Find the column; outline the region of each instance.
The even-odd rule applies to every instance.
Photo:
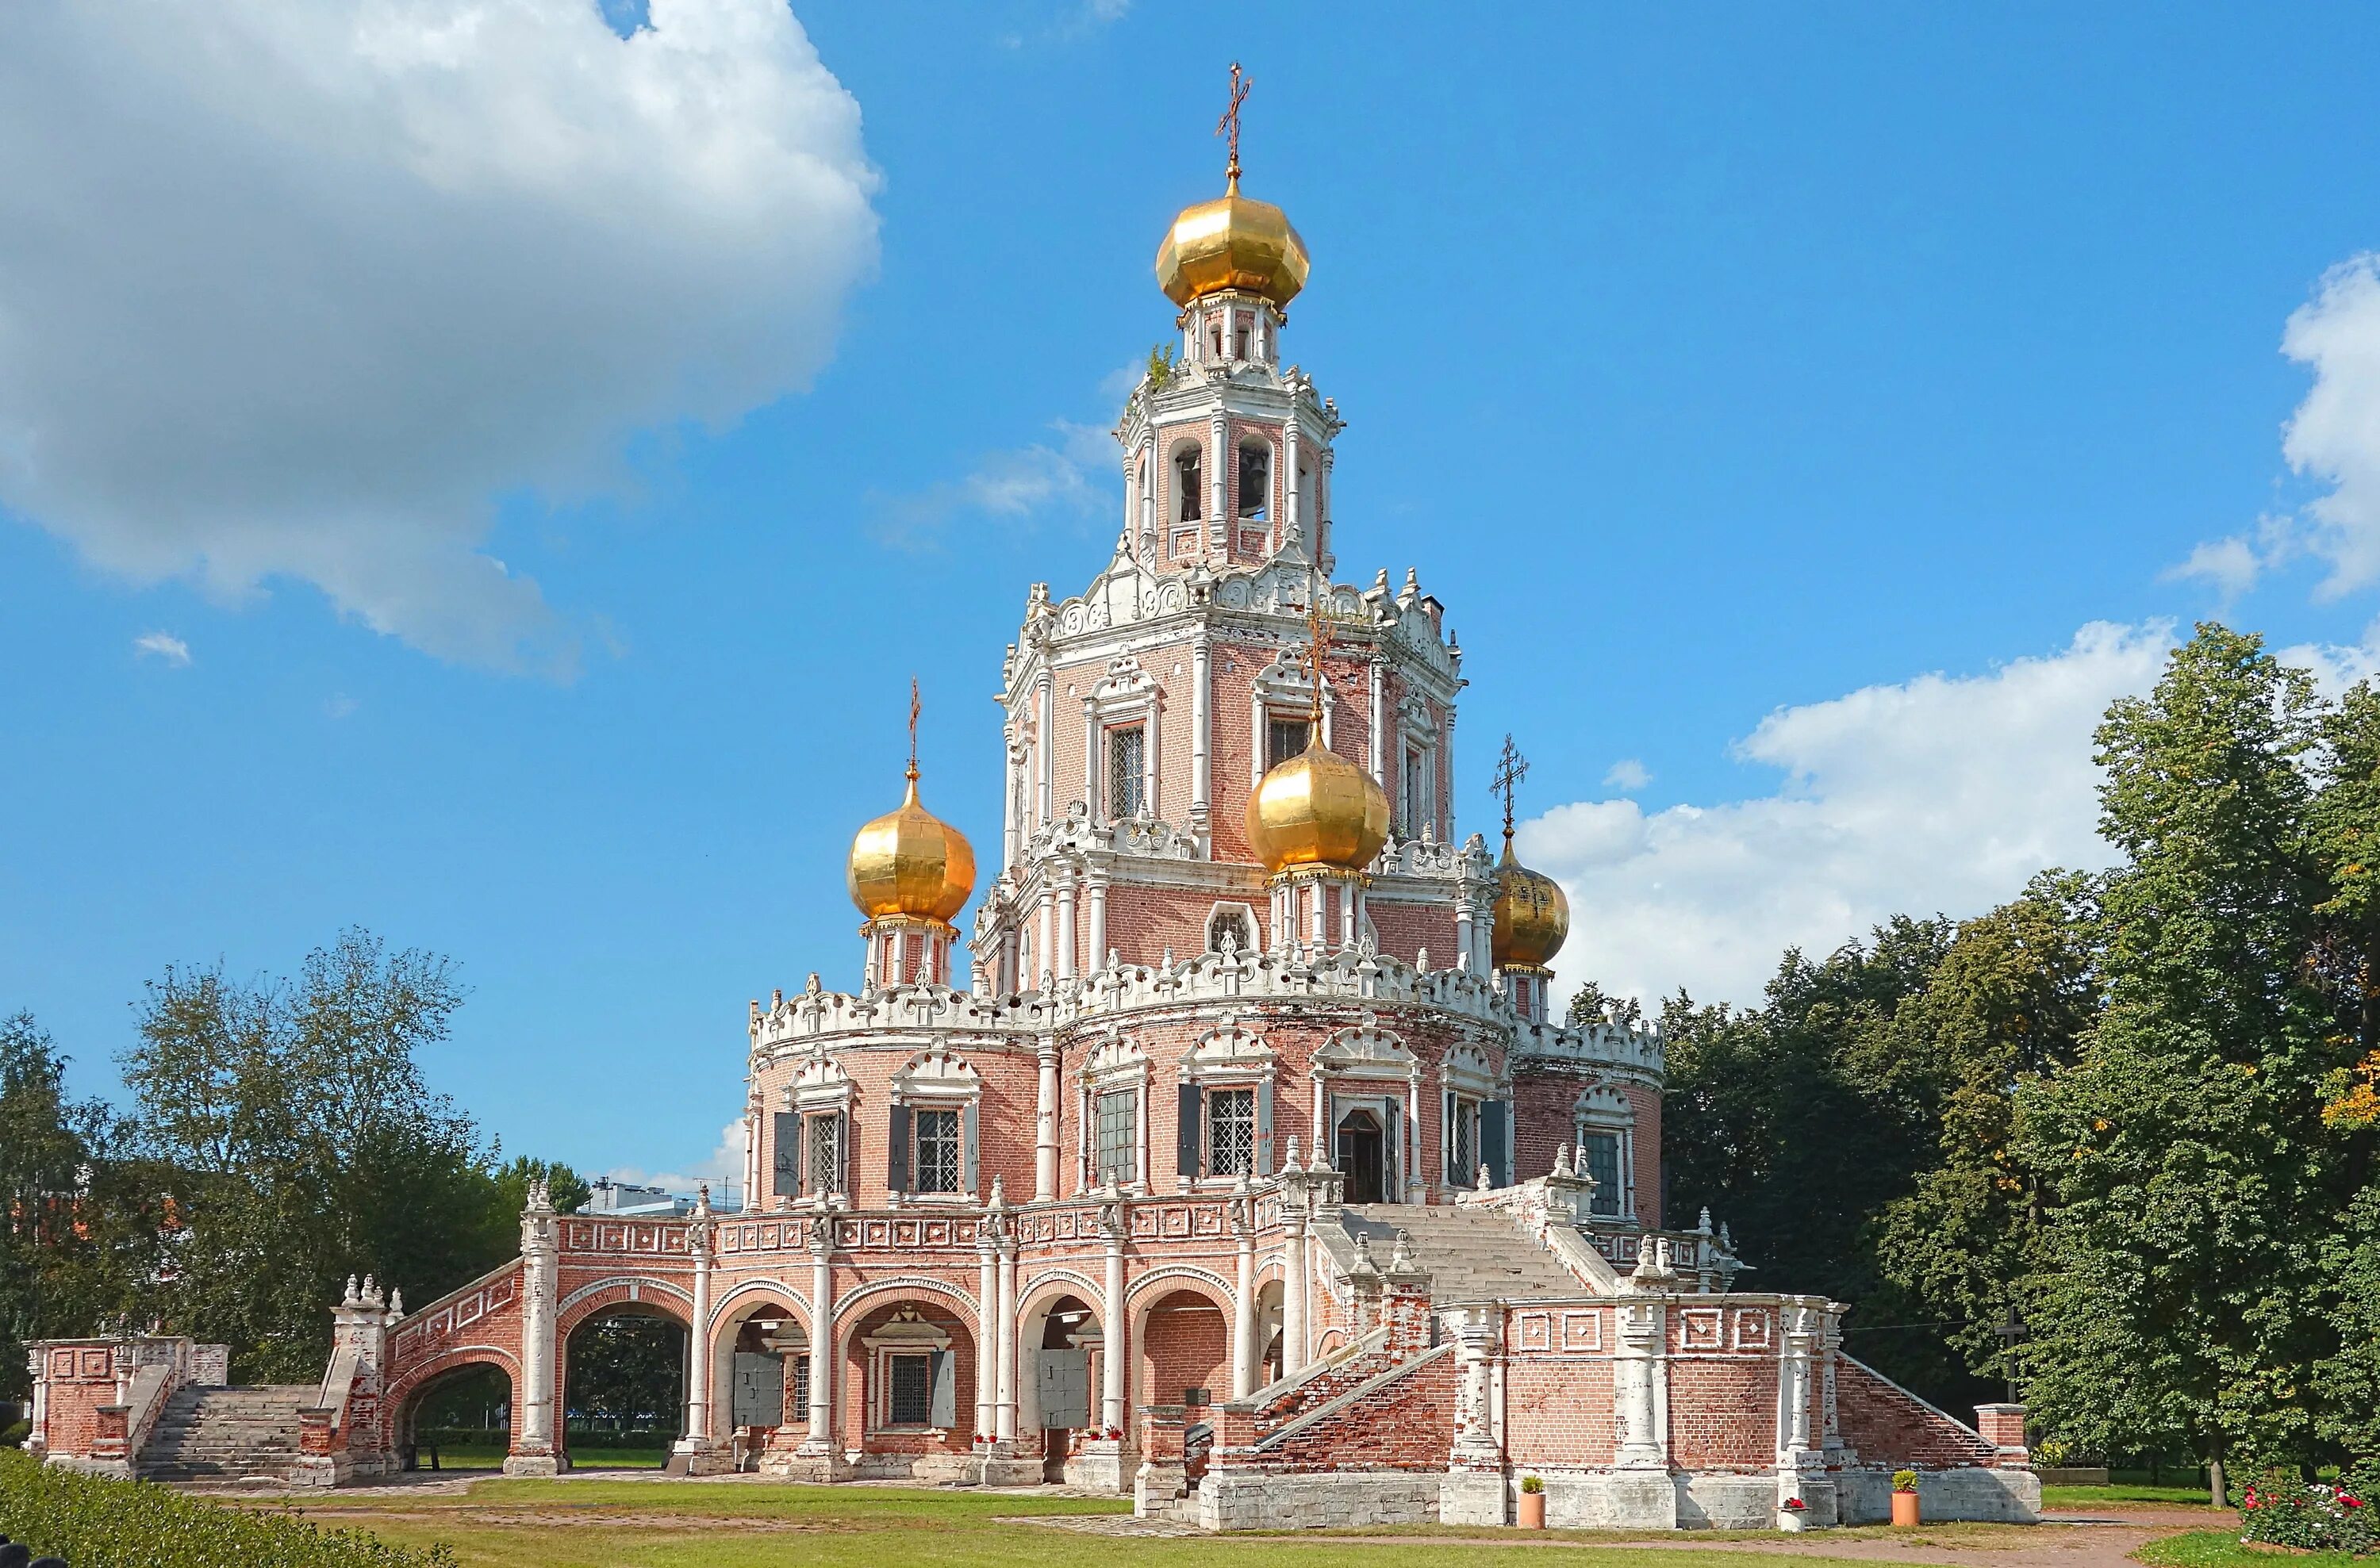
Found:
[[[689,1334],[687,1437],[698,1450],[708,1445],[711,1436],[710,1407],[714,1370],[710,1338],[713,1281],[712,1229],[710,1217],[709,1188],[707,1183],[699,1188],[695,1222],[688,1226],[687,1238],[694,1263]]]
[[[1212,452],[1208,486],[1211,499],[1208,530],[1209,537],[1230,543],[1233,520],[1230,513],[1229,475],[1225,466],[1230,458],[1228,420],[1220,408],[1210,418],[1210,441]]]
[[[1785,1349],[1780,1363],[1779,1390],[1780,1409],[1779,1432],[1781,1442],[1780,1463],[1795,1464],[1811,1450],[1810,1396],[1814,1313],[1805,1308],[1794,1308],[1785,1313]]]
[[[1301,514],[1297,480],[1302,438],[1301,426],[1293,412],[1283,428],[1282,513],[1285,522],[1282,537],[1285,542],[1302,540],[1304,520]]]
[[[1203,625],[1195,636],[1193,652],[1192,780],[1191,824],[1194,832],[1205,835],[1210,812],[1210,737],[1211,718],[1210,638]]]
[[[1309,940],[1318,951],[1326,942],[1326,903],[1324,885],[1318,880],[1309,880],[1305,885],[1305,894],[1311,903],[1308,911]]]
[[[519,1410],[514,1453],[504,1462],[507,1474],[552,1475],[557,1468],[552,1421],[555,1385],[558,1248],[553,1211],[543,1182],[532,1183],[522,1220],[523,1287],[521,1374],[517,1391]]]
[[[808,1433],[798,1451],[807,1454],[833,1455],[838,1447],[834,1426],[834,1392],[837,1358],[832,1272],[831,1260],[833,1220],[820,1214],[810,1221],[810,1244],[812,1258],[810,1343],[810,1393]]]
[[[1156,431],[1152,427],[1147,433],[1142,449],[1142,466],[1141,504],[1139,526],[1144,538],[1158,532],[1157,511],[1157,492],[1160,478]]]
[[[1464,1309],[1454,1325],[1461,1381],[1458,1392],[1457,1433],[1451,1458],[1453,1468],[1501,1468],[1502,1454],[1494,1416],[1491,1382],[1492,1361],[1501,1339],[1499,1308],[1492,1305]]]
[[[1255,1243],[1252,1200],[1237,1204],[1239,1225],[1232,1352],[1232,1398],[1244,1399],[1255,1393],[1261,1347],[1256,1343],[1258,1330],[1254,1253]]]
[[[1107,877],[1103,870],[1093,866],[1087,872],[1087,968],[1095,972],[1105,966],[1108,947],[1106,928]]]
[[[1369,765],[1372,778],[1385,791],[1390,790],[1390,782],[1385,772],[1387,723],[1386,719],[1384,669],[1387,659],[1376,654],[1367,661],[1369,683],[1370,726]],[[1406,837],[1417,836],[1417,826],[1408,821],[1399,821]],[[1403,813],[1392,811],[1392,818],[1402,818]]]
[[[1284,1269],[1282,1377],[1286,1377],[1303,1369],[1305,1363],[1306,1320],[1306,1216],[1292,1197],[1283,1197]]]
[[[1044,1036],[1037,1046],[1038,1071],[1036,1120],[1036,1201],[1050,1201],[1058,1197],[1060,1150],[1060,1053],[1053,1038]]]
[[[976,1412],[974,1429],[978,1447],[991,1440],[995,1434],[1000,1359],[992,1351],[991,1326],[999,1320],[999,1297],[996,1281],[998,1252],[990,1220],[986,1221],[978,1235],[978,1276]]]
[[[1057,871],[1056,862],[1045,860],[1042,863],[1038,899],[1038,936],[1035,958],[1036,973],[1023,981],[1026,987],[1038,986],[1040,977],[1053,974],[1055,962],[1054,902],[1050,883]]]
[[[1039,823],[1046,824],[1051,820],[1054,769],[1054,674],[1045,668],[1038,682],[1038,722],[1035,748],[1039,763],[1038,817]]]
[[[1099,755],[1099,724],[1094,701],[1087,696],[1083,702],[1083,723],[1085,752],[1084,783],[1085,803],[1087,819],[1094,826],[1100,824],[1106,816],[1102,800],[1100,759]]]
[[[1625,1302],[1619,1308],[1619,1343],[1614,1361],[1617,1462],[1621,1468],[1667,1469],[1666,1401],[1661,1384],[1661,1358],[1666,1338],[1666,1310],[1659,1301]]]
[[[1459,885],[1455,913],[1456,928],[1456,949],[1459,966],[1478,972],[1483,972],[1475,964],[1474,920],[1469,886],[1466,881]]]
[[[1125,1372],[1130,1354],[1127,1343],[1123,1245],[1126,1223],[1125,1206],[1120,1201],[1102,1212],[1102,1226],[1106,1241],[1105,1272],[1102,1309],[1102,1425],[1116,1430],[1123,1431],[1125,1419]]]
[[[1062,980],[1071,978],[1076,973],[1076,887],[1073,867],[1065,867],[1057,888],[1057,923],[1055,975]]]
[[[1423,1169],[1422,1087],[1420,1074],[1417,1067],[1409,1080],[1409,1093],[1406,1124],[1406,1150],[1402,1152],[1405,1169],[1404,1186],[1409,1196],[1407,1200],[1418,1203],[1427,1201]]]
[[[1019,1357],[1017,1341],[1017,1302],[1016,1242],[1014,1236],[1003,1234],[999,1239],[996,1310],[997,1330],[993,1337],[997,1357],[996,1407],[996,1439],[1002,1444],[1012,1444],[1017,1436]]]
[[[1013,725],[1010,742],[1007,748],[1007,766],[1003,778],[1003,870],[1013,869],[1016,862],[1025,835],[1025,825],[1020,818],[1025,752],[1014,741]]]

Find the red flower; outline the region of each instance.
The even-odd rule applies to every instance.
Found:
[[[2363,1506],[2362,1500],[2341,1493],[2338,1500],[2346,1506],[2352,1508]]]
[[[1789,1498],[1782,1503],[1782,1507],[1788,1511],[1799,1512],[1806,1510],[1806,1503],[1799,1498]]]

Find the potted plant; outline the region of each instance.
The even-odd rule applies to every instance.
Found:
[[[1546,1501],[1542,1478],[1535,1475],[1526,1475],[1521,1479],[1517,1523],[1520,1527],[1536,1529],[1545,1528]]]
[[[1802,1498],[1795,1496],[1784,1499],[1779,1504],[1778,1524],[1780,1529],[1791,1532],[1797,1532],[1806,1528],[1807,1504]]]
[[[1918,1490],[1918,1475],[1912,1468],[1895,1471],[1892,1478],[1891,1523],[1894,1526],[1907,1527],[1918,1526],[1921,1522]]]

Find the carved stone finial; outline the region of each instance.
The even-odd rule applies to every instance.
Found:
[[[1492,1191],[1492,1179],[1489,1167],[1484,1163],[1478,1166],[1475,1187],[1478,1192],[1485,1193]]]
[[[1406,1273],[1414,1271],[1415,1261],[1412,1250],[1412,1236],[1408,1231],[1401,1227],[1395,1232],[1390,1266],[1390,1272]]]
[[[404,1316],[404,1310],[401,1288],[392,1286],[388,1298],[388,1310],[392,1321]]]
[[[1570,1145],[1566,1142],[1558,1146],[1551,1173],[1555,1177],[1569,1178],[1572,1176]]]
[[[1415,966],[1417,972],[1427,972],[1430,967],[1428,948],[1425,946],[1417,949]]]
[[[1007,1206],[1004,1187],[1004,1176],[995,1172],[992,1180],[990,1202],[990,1207],[995,1213],[1004,1212]]]
[[[1372,1258],[1368,1234],[1359,1233],[1354,1236],[1355,1260],[1352,1272],[1377,1272],[1378,1269]]]
[[[341,1305],[351,1308],[359,1304],[358,1278],[352,1272],[347,1278]]]
[[[1697,1233],[1704,1236],[1711,1236],[1713,1229],[1712,1215],[1708,1207],[1706,1205],[1700,1208]]]
[[[1300,1140],[1296,1135],[1291,1134],[1286,1140],[1284,1160],[1282,1169],[1286,1172],[1293,1172],[1300,1169],[1300,1160],[1301,1147]]]
[[[367,1272],[363,1278],[358,1297],[361,1304],[368,1307],[381,1304],[374,1276]]]

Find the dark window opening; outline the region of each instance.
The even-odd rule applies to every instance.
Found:
[[[1597,1183],[1591,1200],[1591,1212],[1598,1215],[1616,1216],[1621,1213],[1622,1185],[1620,1160],[1620,1138],[1616,1132],[1585,1133],[1580,1142],[1581,1157],[1587,1175]]]
[[[925,1426],[930,1422],[932,1411],[932,1357],[928,1354],[896,1354],[888,1357],[890,1379],[888,1421],[892,1426]]]
[[[926,1193],[954,1193],[961,1189],[961,1114],[955,1110],[917,1110],[914,1116],[916,1190]]]
[[[1203,517],[1200,452],[1195,447],[1179,454],[1175,460],[1178,503],[1178,519],[1184,522],[1196,521]]]
[[[1268,770],[1305,752],[1308,742],[1309,721],[1304,718],[1271,718],[1267,724],[1266,764]]]
[[[1238,449],[1238,510],[1241,515],[1257,520],[1268,519],[1270,489],[1269,451],[1262,446],[1251,445]]]

